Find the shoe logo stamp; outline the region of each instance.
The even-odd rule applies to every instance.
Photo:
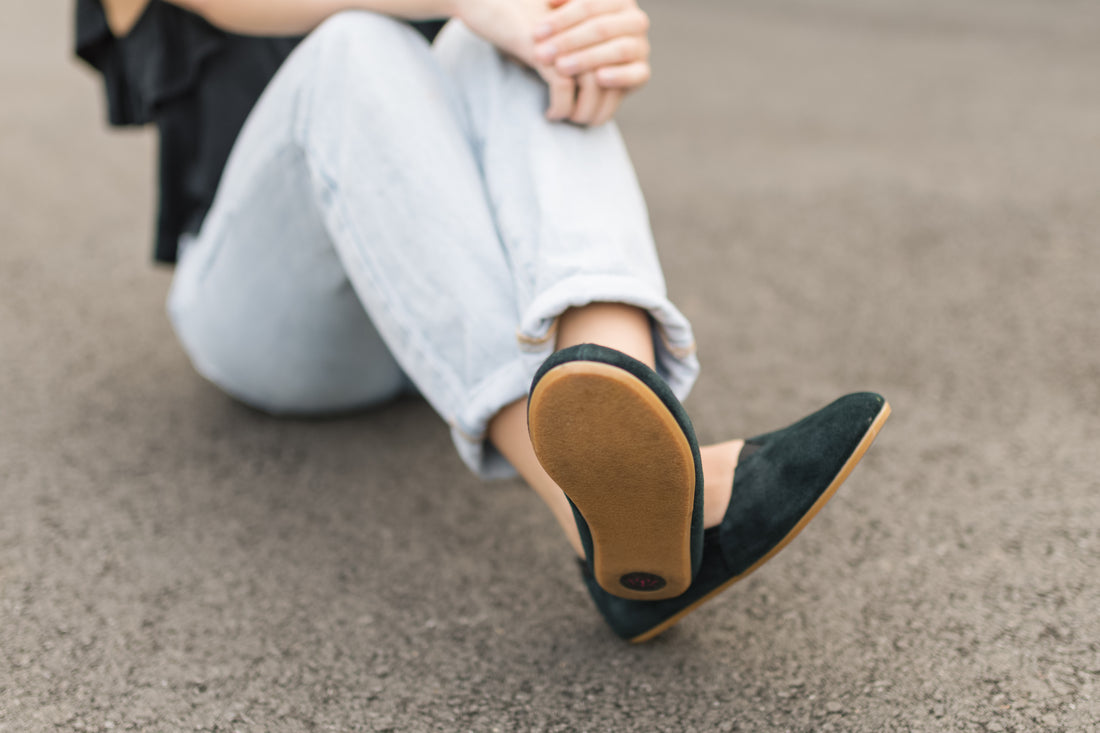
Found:
[[[666,586],[666,580],[660,576],[643,572],[633,572],[621,576],[620,581],[621,585],[633,591],[657,591]]]

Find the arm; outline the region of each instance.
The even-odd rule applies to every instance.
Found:
[[[165,0],[203,17],[212,24],[232,32],[254,35],[303,35],[330,15],[348,9],[366,9],[410,19],[421,19],[452,16],[454,12],[452,0]],[[100,0],[112,34],[122,38],[131,30],[151,0]]]
[[[534,27],[549,11],[548,0],[167,0],[202,17],[212,24],[232,32],[253,35],[299,35],[307,33],[331,15],[347,10],[366,10],[409,20],[445,17],[459,17],[475,33],[537,71],[550,87],[550,102],[547,114],[550,119],[568,119],[574,110],[577,85],[572,77],[561,75],[547,65],[541,64],[534,57]],[[133,0],[104,0],[110,3],[125,3]]]
[[[623,92],[642,85],[648,77],[648,43],[620,48],[612,61],[619,67],[616,71],[641,69],[645,78],[602,78],[597,85],[595,72],[581,69],[560,70],[553,67],[559,53],[550,53],[545,61],[535,58],[536,26],[543,25],[547,32],[538,33],[539,41],[577,26],[586,27],[585,19],[622,10],[621,0],[544,0],[165,0],[205,18],[209,22],[231,32],[252,35],[303,35],[330,16],[345,10],[367,10],[410,20],[443,17],[459,17],[471,30],[537,71],[550,86],[550,103],[547,115],[550,119],[568,119],[581,124],[599,124],[611,118]],[[115,34],[123,35],[143,11],[149,0],[101,0]],[[598,38],[606,48],[609,36],[634,35],[639,32],[637,17],[625,27],[619,18]],[[562,51],[580,51],[594,41],[584,35],[562,45]],[[549,9],[556,8],[552,31],[545,23]],[[579,66],[600,66],[590,54]]]
[[[328,17],[344,10],[367,10],[410,20],[449,17],[457,15],[456,0],[169,0],[174,4],[202,16],[212,24],[232,32],[253,35],[304,35]]]

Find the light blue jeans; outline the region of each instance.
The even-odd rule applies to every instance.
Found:
[[[536,369],[554,348],[556,319],[568,307],[603,301],[636,305],[652,314],[659,371],[679,397],[686,396],[698,372],[690,323],[668,300],[641,192],[615,125],[589,129],[545,121],[546,85],[456,22],[450,22],[432,47],[407,25],[367,12],[344,12],[323,23],[293,53],[265,91],[240,135],[201,233],[184,244],[168,300],[169,315],[184,348],[200,373],[235,398],[272,414],[319,414],[364,408],[391,399],[413,385],[449,424],[462,460],[484,477],[510,475],[513,469],[485,440],[487,424],[501,408],[525,396]]]

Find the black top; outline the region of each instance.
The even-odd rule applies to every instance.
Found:
[[[272,76],[301,39],[240,36],[217,29],[198,16],[161,0],[152,0],[128,35],[117,39],[111,32],[99,0],[76,0],[76,54],[102,73],[106,89],[109,122],[114,125],[157,124],[160,141],[159,170],[159,200],[154,257],[161,262],[175,262],[180,235],[197,233],[212,202],[228,155],[245,119]],[[427,38],[433,38],[442,23],[415,24]]]

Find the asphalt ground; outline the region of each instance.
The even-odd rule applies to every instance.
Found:
[[[705,373],[687,404],[703,440],[727,439],[780,427],[848,391],[873,388],[889,397],[895,413],[859,470],[800,538],[765,568],[648,646],[622,644],[597,619],[554,521],[519,482],[481,484],[455,458],[444,426],[421,400],[405,400],[370,414],[329,421],[282,421],[236,405],[192,373],[161,309],[170,274],[149,265],[154,142],[149,132],[108,132],[97,81],[69,57],[69,3],[8,0],[0,30],[0,599],[0,731],[1096,731],[1100,725],[1100,9],[1095,0],[821,0],[681,1],[652,5],[655,78],[620,117],[648,199],[672,294],[696,326]]]

